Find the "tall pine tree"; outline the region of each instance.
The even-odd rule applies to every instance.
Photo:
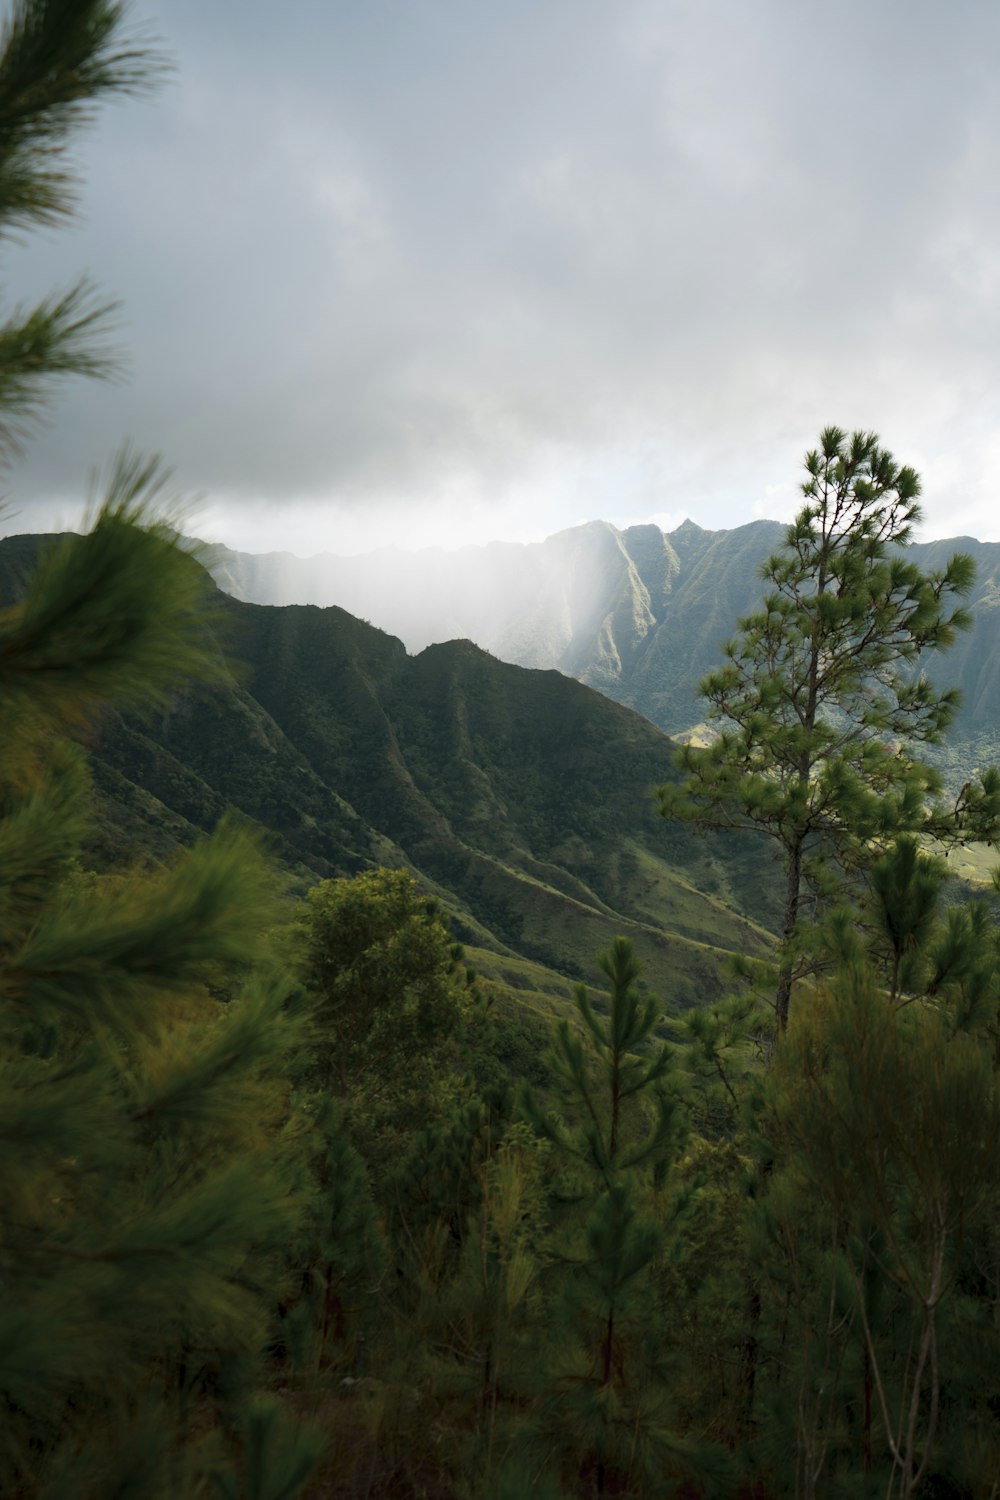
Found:
[[[898,465],[874,434],[827,428],[805,460],[804,504],[781,546],[761,567],[767,592],[760,608],[740,621],[738,632],[725,648],[726,663],[700,684],[720,732],[710,748],[685,747],[678,758],[687,778],[660,790],[661,812],[699,824],[757,830],[773,840],[784,866],[784,908],[774,1005],[777,1032],[786,1029],[794,982],[817,965],[809,939],[818,915],[857,888],[858,877],[899,833],[927,833],[945,841],[991,839],[1000,831],[1000,775],[994,769],[968,784],[951,807],[942,802],[940,777],[913,753],[914,745],[938,743],[958,706],[956,692],[937,693],[918,665],[923,652],[947,649],[972,620],[958,602],[973,585],[972,559],[956,553],[939,572],[923,573],[906,555],[905,545],[919,516],[919,478],[913,469]]]
[[[121,708],[164,707],[179,683],[210,670],[203,613],[203,573],[153,513],[164,481],[159,467],[126,455],[114,464],[90,534],[48,550],[23,599],[0,613],[0,1262],[6,1291],[0,1311],[0,1492],[27,1497],[164,1497],[193,1493],[213,1479],[221,1492],[275,1500],[299,1493],[322,1445],[265,1396],[263,1358],[283,1285],[282,1252],[310,1196],[285,1066],[302,1041],[280,977],[268,972],[261,935],[274,907],[273,878],[245,832],[226,826],[169,870],[115,881],[80,875],[78,859],[90,812],[86,767],[73,739],[111,703]],[[65,149],[101,97],[146,89],[162,69],[161,59],[124,31],[124,6],[100,0],[17,0],[0,33],[0,232],[59,223],[73,206]],[[107,372],[107,305],[80,283],[11,317],[0,330],[0,445],[8,462],[54,378]],[[232,979],[226,1004],[208,988],[222,966]]]

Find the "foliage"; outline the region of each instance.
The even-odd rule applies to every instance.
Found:
[[[950,809],[941,802],[939,775],[912,755],[913,744],[938,742],[958,705],[956,692],[937,693],[916,666],[923,651],[946,649],[971,620],[957,601],[970,590],[974,571],[970,557],[957,553],[941,568],[925,574],[907,559],[904,546],[919,515],[919,479],[912,469],[898,465],[873,434],[828,428],[822,433],[820,447],[806,455],[805,505],[760,573],[770,589],[760,609],[741,620],[722,667],[703,680],[702,690],[721,729],[709,748],[684,747],[678,758],[687,780],[660,790],[662,813],[707,825],[759,830],[774,840],[785,871],[781,953],[775,999],[777,1029],[786,1029],[793,983],[817,965],[805,928],[836,900],[847,898],[876,853],[902,832],[925,832],[945,841],[991,839],[1000,827],[1000,774],[991,769],[965,786]]]
[[[6,853],[2,881],[3,1049],[3,1262],[8,1286],[0,1383],[16,1414],[5,1428],[5,1485],[35,1486],[45,1471],[32,1456],[42,1433],[54,1471],[68,1446],[108,1484],[115,1423],[141,1419],[164,1433],[209,1379],[231,1381],[261,1355],[283,1284],[279,1251],[303,1214],[299,1145],[286,1103],[288,1060],[303,1044],[301,1028],[284,1005],[285,989],[265,971],[238,984],[228,1005],[211,998],[208,987],[220,965],[239,973],[266,960],[260,931],[270,923],[274,897],[268,872],[249,837],[230,825],[169,871],[129,881],[82,886],[68,875],[85,826],[86,780],[72,751],[52,748],[80,702],[92,703],[94,680],[113,686],[116,642],[96,650],[83,630],[83,690],[75,690],[69,644],[45,695],[17,697],[11,710],[0,841]],[[135,521],[118,523],[116,545],[129,565],[116,593],[133,589],[147,623],[129,638],[125,692],[132,670],[166,690],[162,633],[170,634],[170,611],[165,609],[163,633],[151,604],[172,577]],[[21,656],[37,651],[38,636],[23,625],[43,612],[32,594],[6,623],[5,677],[23,683]],[[48,576],[40,587],[54,617],[64,598]],[[76,582],[67,561],[64,591]]]
[[[459,1042],[473,1022],[474,976],[462,963],[462,948],[453,942],[437,903],[425,897],[408,871],[380,869],[354,877],[323,882],[308,893],[299,932],[303,981],[314,1001],[316,1084],[345,1102],[353,1134],[369,1162],[377,1166],[395,1153],[401,1129],[415,1130],[448,1099],[448,1077],[459,1073]]]
[[[684,1136],[682,1112],[669,1083],[672,1061],[668,1047],[645,1052],[661,1010],[653,997],[642,998],[634,985],[641,970],[629,941],[619,937],[598,962],[610,983],[607,1021],[598,1017],[582,985],[573,993],[581,1028],[560,1020],[554,1034],[552,1072],[561,1085],[572,1123],[542,1109],[529,1089],[522,1092],[522,1107],[537,1132],[553,1146],[560,1173],[554,1192],[562,1210],[554,1217],[550,1275],[560,1316],[556,1324],[560,1338],[549,1354],[550,1393],[544,1420],[556,1453],[584,1481],[580,1493],[602,1494],[635,1487],[641,1492],[666,1471],[697,1474],[704,1481],[726,1468],[719,1455],[683,1439],[673,1430],[664,1351],[650,1329],[648,1310],[654,1296],[654,1269],[669,1239],[681,1231],[691,1194],[671,1189],[669,1178]]]
[[[640,1055],[660,1017],[660,1007],[654,997],[641,997],[634,983],[642,969],[627,938],[617,938],[610,950],[598,956],[599,966],[611,982],[607,1021],[596,1014],[584,985],[575,986],[574,1003],[583,1027],[582,1033],[561,1019],[555,1029],[552,1072],[568,1099],[582,1109],[583,1121],[573,1130],[540,1110],[530,1090],[523,1093],[523,1104],[536,1128],[569,1155],[577,1158],[610,1188],[620,1171],[644,1164],[659,1164],[669,1158],[676,1128],[676,1100],[663,1088],[671,1061],[670,1049],[661,1044],[650,1060]],[[642,1099],[655,1105],[655,1124],[637,1138],[626,1127],[626,1116],[635,1117],[637,1102]]]
[[[786,1419],[796,1432],[800,1493],[824,1495],[826,1485],[879,1476],[889,1495],[911,1495],[925,1476],[948,1474],[975,1489],[984,1473],[972,1456],[993,1425],[968,1374],[995,1359],[996,1292],[984,1271],[994,1263],[988,1229],[1000,1204],[1000,1178],[996,1170],[1000,1109],[994,1053],[999,957],[995,937],[980,919],[985,907],[944,908],[942,864],[905,838],[874,864],[866,923],[831,934],[837,950],[835,975],[794,1018],[763,1090],[762,1126],[773,1166],[769,1192],[760,1206],[758,1252],[786,1298],[785,1328],[795,1330],[783,1351],[788,1377]],[[968,1443],[961,1458],[948,1425],[958,1412]]]
[[[953,1303],[970,1226],[990,1220],[1000,1203],[996,1163],[1000,1140],[1000,1101],[991,1057],[978,1037],[954,1029],[949,1016],[925,1007],[899,1012],[862,972],[840,978],[829,999],[797,1022],[777,1060],[775,1129],[784,1149],[806,1166],[811,1192],[830,1210],[836,1257],[852,1287],[841,1317],[859,1341],[875,1393],[876,1421],[900,1495],[912,1495],[932,1462],[943,1401],[956,1374],[942,1346],[942,1327]],[[966,1339],[987,1337],[992,1307],[983,1307],[972,1322],[968,1303],[961,1311],[968,1323]],[[892,1299],[892,1322],[873,1303],[876,1286],[882,1301]]]
[[[322,1442],[252,1396],[266,1382],[263,1355],[284,1281],[280,1252],[302,1217],[308,1194],[298,1122],[288,1106],[288,1060],[304,1045],[301,1025],[285,1005],[288,987],[271,971],[262,932],[272,921],[277,885],[254,840],[232,820],[170,869],[118,881],[80,880],[75,868],[88,824],[89,779],[70,736],[91,728],[107,706],[161,708],[191,675],[210,676],[201,571],[152,512],[165,480],[160,467],[124,453],[113,467],[89,535],[49,551],[21,600],[0,615],[0,678],[4,753],[0,787],[0,1259],[7,1292],[0,1317],[1,1489],[11,1495],[57,1497],[191,1493],[215,1475],[221,1487],[275,1500],[300,1492]],[[77,127],[100,97],[147,88],[162,68],[158,56],[123,34],[124,7],[99,0],[18,0],[0,37],[0,226],[23,228],[60,221],[73,205],[65,152]],[[102,313],[83,284],[10,318],[0,333],[0,436],[8,456],[54,376],[107,373]],[[218,997],[219,972],[228,975],[227,1002]],[[234,1476],[252,1468],[250,1489]]]
[[[71,216],[75,205],[74,178],[67,164],[74,135],[94,117],[96,102],[106,97],[141,94],[154,87],[166,68],[162,54],[140,35],[129,37],[124,31],[125,5],[96,0],[14,0],[0,34],[0,234],[10,236],[26,229],[60,224]],[[68,374],[107,376],[117,363],[104,342],[114,304],[103,301],[84,278],[68,290],[45,298],[31,309],[15,311],[0,328],[0,444],[8,456],[42,408],[47,386]]]

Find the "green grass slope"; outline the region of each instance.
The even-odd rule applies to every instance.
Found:
[[[93,761],[102,810],[95,853],[108,862],[138,850],[158,859],[233,808],[267,832],[279,856],[306,881],[381,863],[406,864],[450,907],[462,941],[492,957],[479,966],[544,1009],[573,976],[597,982],[594,954],[620,932],[631,936],[645,965],[645,981],[673,1009],[717,993],[728,952],[764,952],[770,922],[768,867],[752,844],[732,837],[699,837],[656,816],[654,786],[672,775],[670,741],[641,716],[563,675],[506,665],[465,640],[432,647],[411,658],[398,640],[336,608],[258,606],[220,597],[212,625],[230,668],[221,684],[180,697],[168,711],[145,723],[111,716],[94,730]],[[30,550],[0,543],[0,584],[25,574]]]

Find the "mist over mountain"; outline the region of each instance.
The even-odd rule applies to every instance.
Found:
[[[351,559],[327,554],[303,560],[286,553],[252,555],[217,546],[209,550],[208,564],[219,586],[237,598],[258,603],[338,605],[401,638],[412,652],[434,643],[465,637],[507,662],[529,667],[556,669],[637,710],[670,735],[682,732],[703,718],[697,683],[717,663],[738,619],[761,598],[760,563],[782,540],[785,527],[763,519],[732,530],[706,531],[689,520],[669,534],[650,524],[620,530],[600,520],[562,531],[542,542],[406,552],[389,547]],[[956,745],[994,738],[1000,731],[1000,544],[962,538],[914,544],[909,553],[922,569],[940,568],[955,550],[973,555],[978,575],[969,601],[976,625],[951,651],[920,663],[939,688],[960,687],[964,701],[951,738]]]
[[[109,712],[89,733],[90,762],[101,810],[90,853],[99,868],[128,867],[132,860],[166,859],[231,809],[255,826],[301,885],[382,865],[407,867],[445,904],[463,941],[488,955],[482,962],[517,989],[526,982],[565,997],[568,977],[598,978],[593,956],[620,932],[632,938],[650,984],[674,1010],[721,991],[726,954],[766,951],[778,914],[769,850],[736,834],[699,834],[657,816],[652,790],[675,775],[672,743],[644,717],[560,673],[507,665],[466,639],[434,645],[411,657],[400,640],[336,607],[264,607],[217,594],[205,625],[227,667],[212,687],[177,695],[167,710],[145,719]],[[21,536],[0,540],[0,602],[19,595],[47,538]]]

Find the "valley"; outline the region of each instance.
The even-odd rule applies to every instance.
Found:
[[[135,859],[162,861],[206,831],[231,807],[263,835],[301,892],[321,878],[383,866],[406,866],[445,906],[479,973],[495,982],[509,1005],[528,1005],[544,1013],[565,1005],[570,980],[598,981],[594,957],[619,932],[632,940],[644,966],[644,982],[673,1014],[722,994],[729,955],[766,953],[777,916],[765,849],[734,834],[697,835],[656,815],[653,789],[674,776],[672,742],[638,713],[553,670],[529,669],[505,663],[465,639],[432,646],[411,657],[399,640],[335,607],[253,605],[216,594],[208,628],[227,662],[221,683],[178,696],[167,712],[141,719],[110,712],[90,734],[90,761],[101,808],[89,854],[99,869],[123,868]],[[9,597],[29,570],[39,539],[16,537],[0,542],[0,576]]]

